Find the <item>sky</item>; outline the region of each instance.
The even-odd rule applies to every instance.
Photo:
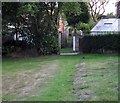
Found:
[[[113,12],[113,14],[116,14],[116,10],[115,3],[119,0],[110,0],[108,4],[107,4],[105,8],[106,10],[104,14],[107,14]]]

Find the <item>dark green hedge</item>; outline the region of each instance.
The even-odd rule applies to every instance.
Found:
[[[116,51],[120,50],[120,35],[118,34],[111,35],[113,34],[109,35],[98,35],[92,36],[88,35],[83,37],[81,42],[80,42],[82,47],[82,51],[85,53],[97,52],[101,50],[107,50],[105,51],[109,50]]]

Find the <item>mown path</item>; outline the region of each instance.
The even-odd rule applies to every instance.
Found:
[[[17,60],[15,59],[11,59],[3,60],[3,65],[2,63],[3,68],[2,75],[2,92],[3,97],[2,98],[3,100],[12,101],[64,101],[90,101],[88,100],[95,101],[105,100],[108,101],[108,100],[115,101],[118,99],[118,74],[117,76],[118,70],[118,57],[113,55],[114,56],[104,55],[88,55],[84,56],[84,58],[80,55],[76,55],[72,56],[49,56],[34,58],[21,59]]]
[[[43,65],[38,68],[40,69],[34,70],[28,70],[20,72],[14,73],[3,73],[3,78],[2,76],[3,82],[3,89],[2,87],[3,91],[3,95],[5,96],[10,95],[17,95],[16,99],[13,100],[26,100],[26,98],[24,97],[33,96],[38,95],[36,94],[44,89],[41,88],[43,88],[45,84],[49,82],[49,81],[53,76],[55,73],[57,69],[58,65],[57,63],[52,64],[48,63],[48,64]]]
[[[84,90],[81,90],[85,88],[81,88],[80,85],[82,84],[86,84],[86,80],[85,82],[84,77],[88,76],[87,75],[85,67],[85,63],[83,62],[84,63],[80,63],[76,65],[76,70],[73,80],[73,92],[75,95],[78,101],[79,100],[85,100],[90,98],[90,93],[87,91],[82,91]]]

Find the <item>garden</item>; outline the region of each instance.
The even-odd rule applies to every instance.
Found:
[[[32,58],[10,59],[12,58],[3,59],[2,70],[3,91],[3,95],[2,97],[3,101],[118,101],[118,55],[112,54],[114,55],[96,54],[83,54],[85,55],[69,56],[48,56]]]
[[[119,56],[118,54],[120,46],[119,45],[120,37],[119,32],[116,34],[96,35],[91,35],[90,31],[97,23],[101,14],[95,13],[99,15],[91,15],[89,11],[90,4],[86,2],[22,2],[2,2],[2,45],[1,49],[2,55],[2,69],[2,101],[35,101],[33,102],[40,101],[97,101],[118,101],[118,92],[119,88],[118,83],[118,74]],[[73,51],[73,39],[74,37],[74,42],[75,46]],[[104,8],[104,2],[100,5]],[[65,54],[72,54],[73,55],[67,55]],[[98,5],[93,5],[96,7]]]

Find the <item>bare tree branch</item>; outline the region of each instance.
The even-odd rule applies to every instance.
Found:
[[[104,14],[105,10],[105,6],[108,4],[109,0],[89,0],[89,4],[88,2],[90,12],[92,17],[94,21],[95,22],[96,22],[99,16]]]

